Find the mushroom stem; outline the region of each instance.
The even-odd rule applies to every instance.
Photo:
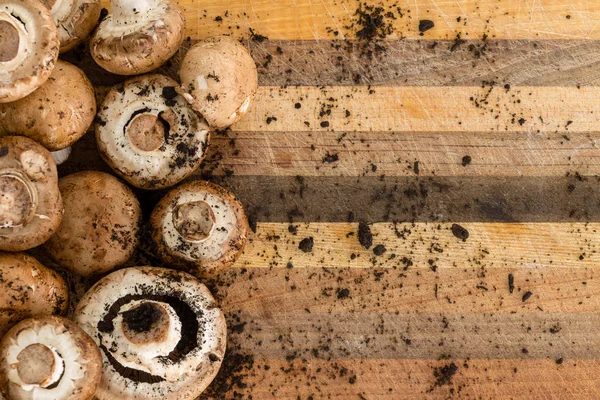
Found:
[[[111,0],[111,6],[115,25],[123,25],[131,23],[134,20],[139,19],[160,6],[162,2],[159,0]]]
[[[210,205],[204,201],[194,201],[178,205],[174,210],[173,215],[173,224],[177,230],[186,241],[191,242],[201,242],[207,239],[213,231],[215,226],[216,218]]]
[[[24,384],[24,390],[31,389],[35,387],[47,388],[60,381],[64,370],[64,361],[56,351],[52,348],[43,344],[37,343],[28,346],[21,351],[17,357],[18,363],[12,366],[17,370],[18,376]]]
[[[27,34],[23,23],[11,14],[4,12],[0,12],[0,64],[3,68],[0,69],[0,79],[4,79],[3,75],[10,76],[11,67],[16,67],[27,55],[26,48],[30,46],[26,38]]]
[[[20,172],[12,170],[4,170],[0,172],[0,228],[12,228],[22,226],[31,220],[36,208],[37,202],[37,193],[32,187],[29,181]]]

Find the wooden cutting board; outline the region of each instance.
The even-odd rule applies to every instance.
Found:
[[[189,37],[179,55],[160,71],[176,77],[178,61],[195,41],[214,34],[231,34],[248,46],[259,68],[260,89],[248,115],[230,130],[214,135],[204,167],[196,174],[230,188],[242,199],[255,231],[237,266],[209,283],[229,318],[229,352],[222,370],[204,398],[285,399],[412,399],[423,398],[600,399],[600,281],[597,270],[600,259],[600,149],[600,3],[589,0],[429,0],[362,2],[343,0],[181,0]],[[72,159],[61,170],[62,175],[84,169],[109,170],[98,158],[92,133],[75,145]],[[96,68],[81,48],[66,58],[83,66],[97,86],[100,99],[108,86],[123,80]],[[137,192],[148,210],[161,194]]]

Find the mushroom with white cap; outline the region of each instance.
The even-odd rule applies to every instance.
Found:
[[[5,0],[0,3],[0,103],[15,101],[26,96],[44,83],[50,75],[55,65],[59,52],[59,41],[57,29],[49,10],[39,0]]]
[[[152,237],[159,256],[170,265],[182,268],[198,277],[206,277],[217,273],[233,264],[240,255],[247,240],[248,223],[243,207],[235,195],[218,185],[206,181],[196,180],[179,186],[169,192],[157,205],[151,215]]]
[[[9,251],[21,251],[33,248],[45,242],[58,228],[61,222],[63,211],[63,205],[58,186],[58,180],[56,166],[51,154],[44,148],[32,140],[24,137],[12,136],[0,137],[0,250]]]
[[[103,68],[110,72],[121,75],[137,75],[151,71],[159,67],[175,54],[183,42],[184,37],[185,19],[181,11],[176,4],[168,0],[111,0],[111,6],[112,12],[104,18],[90,40],[91,53],[94,60]]]
[[[95,127],[98,147],[103,159],[122,177],[134,186],[146,189],[158,189],[172,186],[191,174],[200,164],[204,157],[209,138],[209,128],[206,123],[175,90],[177,83],[164,75],[152,74],[134,78],[112,88],[106,97],[97,116]]]
[[[73,322],[65,318],[56,316],[48,316],[23,320],[11,329],[0,343],[0,388],[9,400],[36,400],[41,399],[64,400],[87,400],[92,398],[101,378],[102,370],[101,354],[95,342],[79,327]]]
[[[67,52],[83,41],[88,38],[98,23],[101,12],[101,5],[99,0],[42,0],[50,10],[58,30],[60,45],[60,53]]]
[[[137,246],[141,215],[140,203],[129,188],[112,175],[94,171],[86,171],[69,175],[58,180],[65,207],[65,212],[61,226],[56,232],[43,246],[47,253],[58,265],[82,276],[91,276],[107,272],[125,263],[133,254]]]
[[[228,36],[217,36],[208,38],[199,42],[191,48],[184,58],[180,70],[181,86],[179,90],[190,103],[208,122],[210,126],[216,129],[226,128],[240,119],[247,113],[252,98],[257,89],[258,81],[256,65],[247,49],[238,41]]]
[[[103,354],[103,376],[95,396],[100,400],[122,399],[149,400],[191,400],[197,398],[216,376],[224,356],[226,345],[226,324],[223,312],[217,307],[209,290],[192,276],[183,272],[153,267],[133,267],[113,272],[100,280],[86,293],[76,308],[74,319],[96,341]]]

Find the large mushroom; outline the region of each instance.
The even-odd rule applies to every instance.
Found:
[[[0,3],[0,103],[15,101],[26,96],[43,84],[50,75],[55,65],[59,52],[59,43],[58,32],[49,10],[39,0],[5,0]]]
[[[93,87],[83,71],[69,63],[59,60],[54,70],[47,81],[36,91],[22,99],[10,103],[0,104],[0,136],[11,135],[21,135],[33,139],[51,151],[57,151],[70,146],[76,141],[83,136],[94,120],[96,109],[96,101]]]
[[[177,83],[172,79],[162,75],[154,74],[134,78],[111,89],[100,108],[95,124],[98,147],[103,158],[117,173],[131,184],[144,189],[158,189],[174,185],[192,173],[203,160],[209,137],[209,128],[206,123],[175,90]]]
[[[74,315],[75,321],[96,341],[103,354],[103,377],[96,393],[98,400],[128,399],[143,400],[191,400],[197,398],[216,376],[224,356],[226,345],[226,324],[224,316],[207,288],[192,276],[182,272],[162,268],[146,267],[124,268],[112,273],[97,282],[84,296],[78,305]]]
[[[102,370],[102,360],[100,352],[94,341],[80,328],[73,322],[65,318],[56,316],[27,319],[14,326],[0,342],[0,390],[11,400],[34,400],[41,399],[64,400],[88,400],[92,398],[100,381]]]
[[[256,65],[247,49],[236,40],[228,36],[218,36],[205,39],[191,48],[184,58],[180,71],[181,86],[179,89],[182,94],[192,105],[208,122],[210,126],[216,129],[226,128],[242,118],[247,112],[252,98],[257,89],[258,82]]]
[[[152,237],[159,256],[170,265],[185,269],[195,275],[201,277],[206,277],[217,273],[233,264],[240,255],[247,240],[248,224],[242,205],[231,192],[220,186],[206,181],[197,180],[179,186],[168,193],[157,205],[151,214]]]
[[[140,204],[131,190],[116,178],[108,174],[94,171],[87,171],[69,175],[58,180],[65,207],[65,213],[60,228],[44,245],[44,249],[55,262],[64,268],[83,276],[91,276],[107,272],[123,264],[131,257],[137,246],[141,215]]]
[[[42,0],[50,10],[56,25],[57,25],[60,43],[60,53],[67,52],[83,41],[88,38],[98,23],[101,12],[101,5],[99,0]]]
[[[23,253],[0,253],[0,338],[4,335],[8,329],[21,320],[30,317],[64,313],[68,305],[68,288],[61,276],[54,271],[44,266],[33,257]]]
[[[121,75],[138,75],[154,70],[160,66],[176,53],[184,40],[185,17],[176,4],[168,0],[111,0],[112,13],[108,14],[100,24],[90,40],[91,53],[94,60],[103,68],[110,72]]]
[[[44,148],[32,140],[24,137],[12,136],[0,137],[0,250],[7,251],[21,251],[33,248],[45,242],[58,228],[61,222],[63,210],[63,206],[57,182],[58,180],[56,166],[50,153]]]

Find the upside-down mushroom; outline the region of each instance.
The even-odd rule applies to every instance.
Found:
[[[207,387],[217,374],[225,353],[227,332],[225,319],[206,286],[188,274],[163,268],[147,267],[124,268],[112,273],[97,282],[84,296],[76,308],[74,319],[96,341],[103,354],[103,376],[95,396],[100,400],[126,399],[145,400],[193,400]]]
[[[57,182],[58,180],[56,166],[50,152],[32,140],[24,137],[12,136],[0,137],[0,250],[7,251],[21,251],[33,248],[45,242],[58,228],[61,222],[63,210],[63,206]]]
[[[181,268],[199,277],[206,277],[217,273],[233,264],[241,253],[246,242],[249,227],[242,205],[231,192],[220,186],[206,181],[197,180],[179,186],[169,192],[157,205],[151,214],[152,237],[159,256],[170,265]]]
[[[98,23],[101,11],[101,5],[99,0],[42,0],[50,10],[56,25],[57,25],[60,43],[60,53],[67,52],[89,37],[91,33]]]
[[[0,104],[0,136],[11,135],[20,135],[28,137],[36,141],[51,151],[61,150],[72,145],[76,141],[82,137],[93,122],[96,112],[96,101],[93,87],[83,71],[69,63],[59,60],[54,70],[47,81],[31,94],[15,102]]]
[[[68,305],[68,288],[61,276],[54,271],[44,266],[33,257],[23,253],[6,253],[0,252],[0,338],[15,324],[25,318],[64,313]]]
[[[121,75],[137,75],[151,71],[159,67],[175,54],[183,42],[184,37],[185,19],[183,14],[176,4],[168,0],[111,0],[111,6],[112,12],[106,16],[90,39],[90,46],[92,57],[103,68],[110,72]]]
[[[43,84],[50,75],[55,65],[59,52],[59,43],[58,32],[49,10],[39,0],[5,0],[0,3],[0,103],[15,101],[26,96]]]
[[[100,352],[94,341],[79,327],[73,322],[65,318],[56,316],[47,316],[22,321],[11,329],[0,343],[0,388],[9,400],[34,400],[41,399],[64,400],[88,400],[92,398],[100,381],[102,370],[102,360]]]
[[[103,159],[122,177],[134,186],[146,189],[158,189],[174,185],[192,173],[200,164],[204,157],[209,137],[209,128],[206,123],[175,90],[177,83],[164,75],[152,74],[134,78],[111,89],[100,108],[95,125],[97,144]]]
[[[231,125],[243,117],[247,112],[252,98],[257,89],[258,82],[256,65],[247,49],[236,40],[228,36],[218,36],[205,39],[193,46],[185,56],[181,66],[180,73],[181,86],[179,90],[195,109],[207,120],[210,126],[216,129],[222,129]]]
[[[66,176],[59,180],[59,186],[65,207],[65,212],[61,226],[57,231],[44,245],[44,249],[55,262],[64,268],[83,276],[91,276],[107,272],[125,263],[131,256],[137,246],[141,215],[140,204],[130,189],[113,176],[101,172],[87,171]]]

